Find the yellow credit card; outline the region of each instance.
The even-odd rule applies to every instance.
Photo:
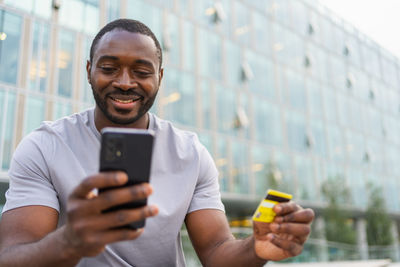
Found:
[[[269,189],[265,198],[261,201],[254,214],[252,219],[255,221],[265,222],[269,223],[273,221],[273,220],[276,215],[272,208],[277,204],[279,203],[288,202],[292,199],[292,195],[278,191],[270,189]]]

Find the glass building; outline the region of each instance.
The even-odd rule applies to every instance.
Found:
[[[233,220],[250,216],[260,199],[270,187],[293,193],[295,200],[305,206],[315,208],[318,213],[326,203],[320,189],[325,180],[334,177],[343,177],[345,185],[351,190],[352,201],[348,206],[356,216],[358,234],[364,236],[363,213],[368,204],[367,183],[381,185],[386,199],[386,207],[393,219],[400,218],[400,164],[400,82],[400,61],[384,49],[313,0],[62,0],[0,0],[0,210],[8,183],[7,171],[13,151],[21,139],[45,120],[54,120],[71,113],[80,111],[93,105],[91,90],[87,82],[85,66],[93,36],[105,23],[120,17],[137,19],[148,25],[160,40],[164,51],[164,81],[152,111],[162,118],[173,121],[178,127],[197,132],[201,140],[213,156],[220,173],[220,185],[229,218]],[[312,238],[298,261],[326,260],[328,255],[312,252],[329,245],[325,240]],[[354,253],[354,259],[369,258],[364,243],[360,241]],[[246,235],[250,229],[232,224],[232,229],[240,235]],[[188,262],[195,265],[192,252],[187,248]],[[399,247],[397,239],[393,247],[398,261]],[[323,227],[323,222],[317,217],[315,225]],[[397,235],[395,224],[392,232]]]

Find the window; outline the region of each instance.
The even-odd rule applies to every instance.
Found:
[[[249,81],[249,87],[251,91],[259,95],[268,97],[272,100],[274,100],[276,96],[274,81],[274,70],[273,65],[271,61],[265,57],[258,54],[252,52],[248,52],[246,55],[246,62],[248,62],[251,70],[254,74],[254,78]]]
[[[212,126],[212,109],[215,105],[213,100],[215,99],[213,93],[210,82],[209,81],[205,79],[201,81],[201,106],[198,112],[201,114],[202,118],[202,126],[204,129],[208,129],[210,130]]]
[[[119,18],[120,16],[120,1],[118,0],[108,0],[107,3],[107,21],[110,22],[114,20]]]
[[[49,59],[50,43],[49,28],[50,28],[48,24],[35,21],[33,25],[33,32],[32,36],[33,40],[30,65],[28,76],[28,89],[35,91],[45,92],[47,88],[48,75],[49,69]]]
[[[26,99],[25,109],[24,122],[24,135],[28,134],[29,133],[33,130],[40,126],[41,122],[45,119],[45,102],[44,97],[39,96],[35,95],[28,95]]]
[[[16,95],[14,92],[10,92],[0,87],[0,159],[1,167],[0,169],[7,170],[9,166],[13,149],[13,141],[15,133],[16,113]]]
[[[199,42],[199,54],[198,58],[200,59],[200,69],[201,75],[213,78],[217,80],[222,80],[222,42],[220,37],[214,33],[201,29],[200,28],[198,32],[199,34],[198,38]]]
[[[286,98],[291,107],[292,107],[299,110],[300,111],[305,112],[306,106],[306,92],[305,83],[303,75],[288,69],[287,74],[287,85],[286,90],[287,94]]]
[[[181,49],[180,42],[179,34],[180,36],[179,25],[179,20],[175,15],[171,14],[168,17],[167,25],[164,29],[162,43],[163,49],[167,52],[165,53],[168,59],[168,64],[171,65],[179,67],[180,65],[180,53]]]
[[[67,1],[63,1],[60,8],[60,15],[59,20],[61,25],[65,26],[78,31],[82,31],[92,35],[96,34],[96,33],[99,28],[99,5],[98,0],[69,0]]]
[[[288,112],[284,115],[286,115],[286,127],[287,131],[288,141],[290,148],[296,151],[305,151],[308,149],[306,140],[307,134],[304,115],[302,116],[295,112]]]
[[[241,140],[233,140],[232,144],[232,152],[233,162],[232,166],[233,188],[233,192],[246,194],[250,193],[249,181],[248,176],[249,178],[248,168],[249,164],[248,163],[248,153],[247,149],[248,147],[246,143]]]
[[[274,104],[255,96],[252,100],[252,109],[253,119],[252,124],[254,128],[254,134],[255,140],[262,143],[267,144],[278,146],[282,145],[282,132],[280,112],[279,108]]]
[[[16,7],[17,8],[44,18],[49,19],[51,15],[52,0],[17,0],[19,1],[11,0],[4,0],[5,4]]]
[[[301,199],[306,200],[313,200],[317,198],[316,192],[318,192],[319,188],[316,188],[317,183],[315,183],[314,178],[313,162],[310,158],[302,156],[294,156],[295,170],[296,175],[297,173],[298,184],[297,182],[298,188],[298,195]]]
[[[59,38],[58,45],[59,45],[57,66],[58,70],[58,95],[66,97],[71,97],[73,89],[73,63],[75,52],[75,34],[69,31],[65,30],[60,30],[59,34]]]
[[[250,22],[250,14],[248,8],[243,4],[241,2],[235,1],[234,4],[235,20],[234,24],[233,33],[236,38],[240,43],[245,44],[249,44],[251,40],[251,35],[250,33],[252,29]]]
[[[194,70],[195,62],[194,37],[194,26],[189,22],[185,20],[183,23],[183,33],[182,31],[183,39],[183,48],[182,46],[183,51],[182,56],[183,54],[183,66],[184,70],[188,71],[192,71]]]
[[[162,15],[162,11],[158,8],[150,4],[146,1],[140,0],[131,0],[127,2],[127,17],[133,19],[138,20],[142,22],[148,26],[153,32],[157,38],[159,42],[162,40],[162,20],[163,16]]]
[[[251,148],[252,161],[251,166],[251,171],[255,180],[255,194],[265,197],[265,193],[268,188],[278,188],[272,185],[277,185],[281,181],[282,175],[278,173],[279,171],[276,165],[271,158],[271,153],[267,148],[263,146],[256,145]]]
[[[168,72],[166,72],[164,92],[163,93],[163,98],[159,100],[161,107],[164,110],[165,118],[185,125],[196,126],[195,109],[195,87],[194,78],[192,74],[176,70],[177,69],[170,68]]]
[[[0,81],[11,84],[16,85],[17,83],[20,49],[21,30],[22,24],[22,18],[17,15],[0,9]]]
[[[72,105],[70,102],[62,101],[57,101],[54,103],[53,114],[53,120],[56,120],[63,117],[71,114],[72,112]]]
[[[271,52],[271,46],[270,41],[272,33],[271,32],[270,25],[273,25],[272,24],[265,15],[262,15],[257,12],[253,13],[254,35],[254,44],[256,49],[260,52],[264,54],[270,54]]]
[[[241,51],[239,46],[237,44],[227,40],[225,44],[225,49],[226,68],[223,68],[227,70],[226,71],[225,77],[227,78],[227,82],[232,86],[236,86],[241,83],[242,73]]]
[[[308,98],[307,100],[309,112],[312,117],[322,118],[323,114],[323,109],[321,91],[319,84],[313,80],[309,80],[307,81],[308,93]]]
[[[219,173],[219,177],[220,181],[219,181],[222,193],[223,192],[228,192],[230,188],[229,179],[230,176],[228,172],[229,168],[229,160],[228,155],[231,153],[228,153],[228,146],[227,142],[225,138],[221,136],[218,136],[217,143],[217,155],[215,158],[215,163],[218,169]]]
[[[217,117],[217,122],[218,131],[229,134],[234,134],[234,124],[236,112],[235,107],[237,106],[235,94],[231,88],[226,88],[219,84],[216,84],[216,95]]]

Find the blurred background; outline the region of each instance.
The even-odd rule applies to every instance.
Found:
[[[148,25],[160,40],[164,53],[164,80],[152,112],[184,129],[195,131],[213,156],[220,173],[220,187],[232,229],[236,236],[245,237],[252,231],[250,217],[268,188],[290,192],[301,205],[313,208],[317,214],[311,236],[302,254],[286,262],[317,262],[380,259],[400,261],[399,231],[400,221],[400,163],[400,59],[316,0],[50,0],[0,0],[0,210],[5,201],[4,193],[8,187],[7,171],[13,151],[21,139],[45,120],[54,120],[94,105],[91,90],[87,82],[85,67],[92,39],[98,30],[108,22],[121,17],[137,19]],[[182,232],[186,258],[189,266],[198,266],[199,262],[183,227]]]

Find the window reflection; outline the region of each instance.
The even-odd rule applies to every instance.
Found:
[[[148,26],[153,32],[159,41],[163,40],[162,39],[162,13],[160,9],[150,4],[146,1],[140,0],[131,0],[127,2],[127,17],[133,19],[138,20],[142,22]],[[147,12],[142,12],[145,10]]]
[[[22,18],[15,14],[0,9],[0,75],[0,81],[16,85],[17,83],[20,49],[21,30],[22,22]]]
[[[6,91],[0,88],[0,130],[0,146],[1,150],[0,153],[0,157],[1,169],[8,170],[10,162],[13,148],[13,141],[15,133],[14,132],[16,120],[15,121],[16,109],[16,93]]]
[[[63,1],[59,12],[59,20],[61,25],[65,26],[78,31],[83,31],[89,34],[95,34],[99,27],[99,5],[98,0],[69,0],[67,1]]]
[[[52,0],[17,0],[19,1],[13,0],[4,0],[7,5],[13,6],[19,9],[21,9],[29,13],[32,13],[39,16],[47,19],[51,17],[51,12]]]
[[[249,184],[250,184],[248,179],[249,175],[248,170],[248,154],[247,147],[248,147],[246,143],[240,140],[234,140],[231,145],[232,145],[233,167],[231,171],[233,179],[233,192],[238,193],[249,193]]]
[[[26,99],[26,105],[24,119],[24,135],[25,135],[29,133],[33,130],[37,128],[45,118],[45,102],[44,97],[35,95],[28,95]]]
[[[313,164],[312,160],[308,157],[300,156],[295,156],[295,166],[296,172],[298,179],[298,195],[301,199],[308,200],[312,200],[316,199],[316,193],[318,189],[314,187],[316,184],[314,180],[314,175]]]
[[[49,25],[45,23],[41,23],[36,21],[35,20],[33,28],[33,35],[32,54],[28,76],[28,88],[35,91],[45,92],[46,91],[49,63],[49,44],[50,40],[49,33]]]
[[[57,66],[58,70],[58,93],[60,96],[71,97],[73,88],[73,63],[75,51],[75,35],[71,32],[62,29],[59,33],[59,43],[58,41],[59,46]]]
[[[253,105],[252,106],[253,110],[252,112],[254,120],[252,124],[254,128],[254,136],[257,141],[267,144],[275,145],[277,146],[282,145],[282,133],[281,120],[278,107],[274,104],[266,101],[259,98],[252,98]]]

